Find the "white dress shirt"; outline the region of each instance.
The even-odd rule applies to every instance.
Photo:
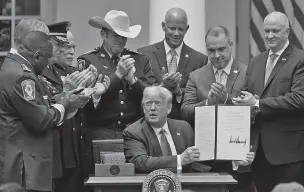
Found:
[[[166,122],[163,127],[162,127],[165,131],[165,135],[167,139],[170,146],[171,152],[172,152],[172,156],[173,156],[177,155],[177,170],[182,170],[181,159],[180,155],[177,154],[176,148],[170,132],[170,129],[169,131],[167,120]],[[156,135],[160,145],[161,145],[161,134],[159,133],[161,129],[161,128],[157,128],[152,126],[153,129]]]

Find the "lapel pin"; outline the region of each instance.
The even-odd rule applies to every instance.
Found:
[[[104,65],[102,66],[107,69],[108,69],[108,67]]]
[[[178,133],[176,134],[180,136],[180,133],[176,132]]]
[[[188,58],[190,56],[187,54],[185,54],[185,57]]]
[[[101,58],[105,58],[105,55],[103,54],[100,55]]]
[[[238,73],[238,71],[236,70],[232,71],[235,73]]]
[[[282,58],[282,61],[286,61],[286,58]]]

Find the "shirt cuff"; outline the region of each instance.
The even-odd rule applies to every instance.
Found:
[[[182,173],[182,168],[181,159],[181,155],[177,155],[177,173]]]
[[[95,110],[96,109],[98,105],[101,98],[101,94],[100,96],[97,96],[93,94],[92,97],[93,102],[94,106]]]
[[[235,161],[232,161],[232,165],[233,171],[237,171],[237,170],[239,166],[240,165],[237,165]]]
[[[64,118],[65,110],[64,106],[60,104],[53,104],[52,106],[57,109],[60,113],[60,119],[58,123],[57,122],[57,126],[60,126],[63,122]]]
[[[259,107],[259,100],[256,100],[256,102],[254,106]]]

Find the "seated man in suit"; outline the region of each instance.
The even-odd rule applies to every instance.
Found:
[[[157,43],[138,49],[138,51],[150,57],[150,61],[152,68],[153,72],[158,83],[163,83],[173,94],[173,98],[172,109],[170,115],[171,118],[176,119],[181,119],[180,114],[180,110],[184,89],[186,85],[189,75],[189,73],[205,65],[208,60],[207,56],[191,48],[184,43],[184,37],[187,32],[189,28],[187,15],[185,11],[179,8],[173,8],[167,11],[164,22],[162,22],[162,28],[165,34],[165,39]]]
[[[148,87],[144,90],[142,103],[145,116],[129,126],[123,131],[124,149],[125,156],[127,162],[135,164],[135,171],[139,173],[149,173],[158,169],[168,169],[174,172],[181,171],[181,170],[185,171],[190,168],[186,165],[199,160],[200,154],[198,148],[194,147],[194,139],[193,131],[190,125],[185,121],[169,119],[167,117],[171,110],[172,106],[172,93],[164,87],[158,86],[151,86],[153,87]]]
[[[232,47],[233,43],[226,28],[221,26],[210,28],[206,34],[205,39],[209,59],[210,63],[199,69],[190,73],[190,76],[186,86],[184,100],[181,108],[181,112],[183,119],[187,120],[190,124],[194,125],[195,107],[207,105],[226,104],[232,104],[231,98],[239,94],[243,86],[244,80],[245,79],[246,65],[243,64],[235,60],[232,56]],[[230,161],[224,162],[211,162],[212,169],[209,171],[220,172],[230,172],[239,182],[238,186],[234,186],[234,190],[242,191],[251,187],[252,183],[251,174],[249,171],[249,167],[241,167],[237,169],[238,166],[241,161],[235,161],[234,165],[234,169],[245,173],[239,173],[232,170],[232,166]],[[247,154],[252,157],[252,160],[242,165],[250,165],[253,159],[254,153]]]

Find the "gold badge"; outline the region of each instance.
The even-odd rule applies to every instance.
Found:
[[[27,100],[31,100],[35,99],[35,82],[33,80],[29,79],[22,81],[21,85],[24,97]]]
[[[143,184],[142,191],[143,192],[181,192],[182,190],[181,184],[179,180],[176,175],[172,172],[168,170],[164,169],[160,169],[152,172],[148,175],[147,175]]]

